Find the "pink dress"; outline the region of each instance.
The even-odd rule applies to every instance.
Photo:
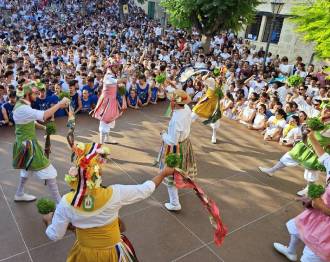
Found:
[[[295,218],[295,222],[301,239],[315,254],[325,261],[330,261],[330,216],[328,216],[316,209],[307,209]],[[330,186],[328,186],[322,198],[326,206],[330,208]]]
[[[117,84],[110,84],[112,85],[107,85],[103,88],[102,93],[99,99],[95,109],[94,112],[93,117],[108,124],[112,122],[118,118],[121,114],[119,108],[117,99],[116,94],[117,96]]]

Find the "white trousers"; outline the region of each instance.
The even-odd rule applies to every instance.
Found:
[[[302,262],[327,262],[325,261],[324,261],[319,257],[309,248],[305,245],[303,252],[303,254],[300,260]],[[292,219],[288,221],[286,225],[290,235],[294,235],[298,238],[300,239],[299,233],[295,223],[294,219]]]
[[[48,179],[52,179],[57,177],[57,172],[55,168],[54,168],[52,164],[51,163],[48,167],[38,171],[30,171],[22,170],[20,171],[20,175],[21,177],[25,177],[27,178],[29,176],[36,175],[38,178],[43,180]]]
[[[179,199],[178,190],[176,186],[167,186],[169,197],[170,203],[175,206],[181,205],[180,204]]]
[[[314,170],[311,170],[305,169],[304,174],[304,179],[309,182],[316,182],[319,178],[319,176],[318,171]],[[298,162],[293,159],[292,158],[289,153],[288,151],[286,154],[281,157],[280,162],[282,162],[285,166],[290,167],[298,166],[299,164]]]
[[[115,126],[115,121],[109,122],[111,123],[106,123],[102,121],[100,121],[99,128],[99,132],[102,133],[109,133],[111,128],[114,128]]]

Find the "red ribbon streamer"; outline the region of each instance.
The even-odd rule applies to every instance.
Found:
[[[174,175],[175,184],[177,188],[181,189],[188,188],[193,188],[196,193],[196,194],[201,201],[204,206],[208,211],[210,215],[212,221],[211,223],[215,228],[214,239],[215,243],[217,246],[221,246],[228,231],[226,226],[223,223],[220,217],[220,212],[218,207],[216,203],[206,195],[202,189],[193,181],[189,178],[183,176],[179,171],[175,170]]]

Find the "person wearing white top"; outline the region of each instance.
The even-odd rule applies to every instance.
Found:
[[[184,91],[180,89],[176,89],[174,93],[172,93],[170,99],[171,99],[173,114],[169,124],[167,132],[162,132],[162,146],[157,161],[161,170],[164,168],[166,158],[170,153],[179,154],[181,160],[180,167],[187,176],[192,179],[197,175],[197,168],[191,143],[189,138],[191,125],[192,121],[191,116],[191,110],[187,104],[191,101],[189,95]],[[170,211],[176,211],[181,210],[181,205],[179,199],[177,186],[176,188],[174,176],[164,179],[168,189],[169,198],[169,202],[164,205]]]

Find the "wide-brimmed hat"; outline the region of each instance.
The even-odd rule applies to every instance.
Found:
[[[172,99],[175,103],[180,105],[189,104],[191,101],[190,97],[184,90],[180,89],[176,89],[173,94],[172,97]]]

